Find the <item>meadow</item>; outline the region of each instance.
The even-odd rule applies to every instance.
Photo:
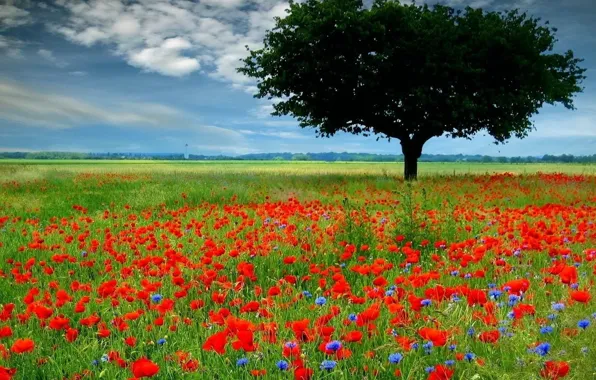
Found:
[[[420,163],[420,180],[410,184],[401,180],[402,164],[393,163],[56,161],[0,161],[0,379],[247,379],[255,377],[270,379],[596,379],[596,309],[593,289],[596,272],[596,167],[587,165]]]

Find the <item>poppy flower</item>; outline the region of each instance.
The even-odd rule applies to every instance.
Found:
[[[136,378],[151,377],[155,375],[159,372],[159,366],[153,362],[145,358],[141,358],[132,363],[131,369],[133,374]]]
[[[568,363],[563,361],[548,361],[544,363],[544,368],[540,371],[540,376],[546,379],[553,380],[564,378],[570,372],[570,367]]]
[[[35,345],[34,341],[28,338],[24,338],[26,339],[17,339],[13,344],[11,348],[11,351],[18,354],[30,352],[34,351]]]

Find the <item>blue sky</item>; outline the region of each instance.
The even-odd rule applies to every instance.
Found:
[[[182,152],[187,143],[192,154],[240,154],[262,152],[314,152],[337,151],[383,153],[401,153],[399,143],[342,134],[330,139],[317,139],[313,130],[301,130],[293,119],[269,117],[270,103],[252,98],[255,83],[235,72],[239,59],[246,55],[245,46],[258,47],[274,16],[282,16],[288,3],[278,0],[45,0],[0,0],[0,151],[159,152]],[[545,106],[535,118],[537,130],[524,140],[512,140],[506,145],[495,146],[489,137],[478,136],[471,141],[436,138],[427,143],[424,153],[512,155],[573,154],[596,154],[596,78],[591,75],[596,66],[596,2],[592,0],[448,0],[442,2],[454,6],[469,6],[491,9],[518,7],[551,22],[558,29],[559,49],[573,49],[588,69],[584,92],[576,98],[577,111],[569,111],[560,106]]]

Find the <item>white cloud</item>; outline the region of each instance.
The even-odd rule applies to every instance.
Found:
[[[238,132],[247,135],[256,135],[269,137],[273,137],[285,139],[307,139],[311,137],[303,135],[297,132],[282,131],[268,130],[257,130],[259,131],[251,130],[238,130]]]
[[[88,73],[84,71],[73,71],[69,72],[69,75],[81,77],[82,76],[86,76]]]
[[[49,50],[45,49],[39,49],[37,54],[57,67],[60,68],[64,68],[68,66],[68,63],[54,56],[53,52]]]
[[[60,0],[55,2],[67,11],[66,23],[49,25],[50,29],[76,43],[88,46],[104,43],[129,64],[143,70],[170,76],[184,76],[200,70],[214,78],[235,84],[239,88],[251,93],[255,90],[250,79],[236,72],[242,58],[247,55],[245,46],[260,47],[266,29],[274,25],[273,16],[283,16],[288,3],[275,0],[204,0],[198,3],[184,0],[153,0],[139,1],[117,0],[91,0],[84,2],[77,0]]]
[[[179,37],[164,40],[161,46],[152,48],[145,48],[137,53],[133,53],[130,58],[130,64],[148,71],[152,71],[171,76],[183,76],[191,73],[197,70],[200,66],[197,58],[189,58],[181,55],[181,51],[190,49],[191,45],[188,41]]]
[[[0,4],[0,30],[12,28],[20,26],[26,25],[32,22],[32,19],[29,11],[22,9],[10,4]]]
[[[7,37],[0,35],[0,52],[4,52],[7,57],[14,59],[23,59],[22,48],[24,44],[22,41],[12,38]]]

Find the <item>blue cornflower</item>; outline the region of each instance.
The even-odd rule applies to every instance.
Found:
[[[99,364],[98,360],[94,360],[90,363],[94,366],[97,366]]]
[[[237,360],[236,364],[238,367],[242,367],[248,364],[248,358],[241,358]]]
[[[103,362],[108,362],[109,360],[109,356],[107,354],[103,354],[101,358],[99,359]]]
[[[488,294],[491,299],[495,299],[499,298],[502,294],[503,293],[499,290],[495,290],[490,290]]]
[[[467,332],[467,335],[470,336],[474,336],[475,334],[475,329],[472,327],[470,327]]]
[[[418,349],[419,345],[417,342],[415,342],[410,345],[411,349],[416,350]]]
[[[590,325],[590,321],[587,319],[582,319],[584,320],[580,320],[577,325],[578,325],[579,328],[585,329]]]
[[[456,295],[454,295],[451,297],[451,301],[454,302],[458,302],[462,299],[460,298]]]
[[[555,314],[550,314],[546,317],[550,320],[553,320],[557,318],[557,315]]]
[[[548,342],[544,342],[542,343],[541,343],[534,348],[534,352],[541,356],[545,356],[549,353],[551,346]]]
[[[443,363],[447,366],[453,366],[455,365],[455,361],[453,360],[448,360]]]
[[[82,251],[81,254],[82,257],[87,257],[88,253],[86,251]]]
[[[317,297],[315,301],[315,304],[321,306],[325,305],[325,304],[327,301],[325,297]]]
[[[470,273],[466,273],[464,277],[465,279],[469,279],[473,277],[472,276]]]
[[[312,296],[312,295],[308,290],[307,292],[306,290],[302,292],[302,295],[307,298],[313,297]]]
[[[455,351],[457,347],[455,344],[452,344],[448,346],[449,351]]]
[[[349,314],[348,319],[353,322],[356,322],[357,320],[357,315],[352,313],[353,314]]]
[[[289,368],[289,364],[288,362],[284,360],[281,360],[276,363],[277,368],[283,371],[287,370]]]
[[[399,364],[403,358],[403,355],[399,353],[392,353],[394,354],[390,354],[388,358],[389,362],[393,364]]]
[[[326,344],[325,349],[331,351],[336,351],[342,348],[342,343],[339,341],[335,340]]]
[[[565,307],[566,306],[562,303],[555,303],[552,305],[552,309],[556,311],[562,311]]]
[[[291,342],[285,342],[285,347],[292,349],[296,347],[297,345],[297,343],[289,341]]]
[[[160,346],[165,344],[166,343],[166,339],[162,338],[160,338],[157,342],[158,346],[159,344]]]
[[[433,343],[430,341],[429,341],[424,344],[423,343],[423,348],[425,351],[425,353],[430,354],[432,350],[433,346]]]
[[[435,371],[435,367],[430,366],[432,367],[427,367],[425,368],[425,372],[430,373],[434,372]]]
[[[432,301],[429,299],[423,299],[421,302],[421,304],[423,307],[431,305]]]
[[[508,305],[510,306],[514,306],[520,299],[520,297],[516,295],[510,295],[509,298]]]
[[[496,288],[496,284],[492,283],[489,283],[488,286],[489,289],[492,289]]]
[[[571,289],[575,289],[574,290],[578,289],[579,285],[578,283],[575,283],[570,285]]]
[[[163,298],[164,297],[160,294],[155,294],[151,295],[151,300],[155,303],[159,303]]]
[[[395,292],[393,291],[395,290],[387,290],[385,293],[385,295],[390,297],[393,296]]]
[[[540,333],[543,334],[548,334],[553,332],[553,327],[551,326],[544,326],[540,329]]]
[[[459,275],[459,271],[455,270],[450,273],[452,277],[453,275],[454,277]]]
[[[470,352],[469,352],[465,354],[464,358],[469,361],[471,362],[471,361],[475,359],[476,355],[474,353]]]
[[[323,370],[331,371],[332,370],[336,367],[337,364],[336,361],[329,360],[325,360],[321,363],[320,368]]]

